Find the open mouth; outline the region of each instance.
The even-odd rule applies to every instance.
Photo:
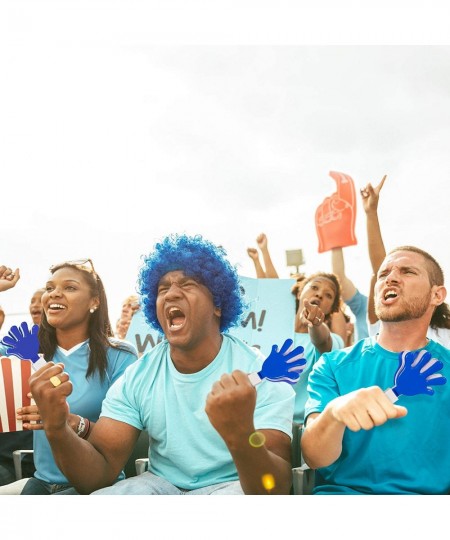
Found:
[[[166,316],[169,324],[169,328],[173,330],[179,329],[179,328],[183,327],[186,319],[185,315],[180,308],[176,307],[170,307],[166,313]]]
[[[61,311],[66,309],[67,308],[63,305],[54,303],[52,304],[50,304],[48,310],[52,312],[56,312]]]
[[[398,297],[398,293],[395,291],[391,289],[389,289],[384,292],[383,298],[386,303],[390,303],[394,302],[397,297]]]
[[[318,299],[314,298],[309,301],[310,304],[320,307],[320,301]]]

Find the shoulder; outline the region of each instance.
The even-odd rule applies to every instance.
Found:
[[[164,362],[167,358],[168,346],[168,342],[165,341],[160,343],[144,354],[133,363],[127,370],[128,376],[137,377],[143,376],[148,377],[150,372],[156,372],[163,361]]]
[[[348,304],[350,302],[361,302],[363,303],[368,301],[368,297],[362,293],[357,289],[354,295],[349,299],[346,301],[344,302]]]
[[[135,347],[131,343],[126,341],[113,338],[109,338],[109,342],[110,346],[108,349],[109,353],[122,351],[123,352],[131,354],[137,357],[137,352]]]
[[[446,328],[435,328],[429,327],[427,333],[427,337],[441,345],[447,348],[450,348],[450,329]]]
[[[349,299],[345,300],[345,304],[349,307],[352,312],[357,318],[361,318],[366,315],[367,311],[368,301],[368,297],[362,294],[358,289],[353,296]]]
[[[361,340],[349,347],[333,350],[322,355],[321,360],[324,362],[333,363],[336,367],[342,364],[355,361],[361,358],[367,354],[371,355],[375,353],[374,343],[374,339],[369,337]]]
[[[108,366],[107,369],[113,381],[120,376],[131,366],[137,361],[138,357],[136,350],[130,343],[119,340],[109,339],[110,345],[107,349],[107,362]]]
[[[223,346],[228,349],[234,353],[238,351],[242,354],[250,358],[255,359],[260,358],[264,358],[263,354],[258,348],[249,346],[249,345],[240,339],[234,336],[227,333],[222,334],[223,338]]]
[[[341,349],[345,348],[344,347],[344,342],[341,336],[332,332],[330,332],[330,336],[332,341],[332,350]]]
[[[450,363],[450,349],[437,342],[432,339],[431,338],[429,342],[425,348],[430,351],[434,356],[440,360]]]

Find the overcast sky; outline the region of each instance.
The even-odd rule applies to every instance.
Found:
[[[90,20],[85,10],[56,14],[30,6],[28,17],[10,7],[1,29],[0,152],[2,235],[1,263],[20,268],[22,277],[15,290],[1,294],[0,302],[7,312],[26,312],[31,293],[45,282],[51,263],[90,256],[105,283],[112,322],[119,316],[121,300],[134,290],[141,257],[160,237],[173,232],[199,233],[225,247],[242,275],[255,276],[246,250],[264,230],[280,277],[289,277],[284,251],[302,247],[306,260],[305,271],[330,270],[330,253],[318,255],[313,213],[324,197],[333,193],[335,184],[328,174],[330,170],[344,171],[354,179],[357,189],[388,174],[379,209],[386,248],[409,242],[430,251],[449,273],[450,261],[446,232],[449,226],[447,188],[450,177],[450,48],[446,46],[340,46],[210,44],[206,45],[157,44],[144,39],[129,26],[120,27],[120,2],[111,16]],[[345,250],[347,273],[363,292],[367,292],[369,273],[363,212],[358,195],[357,231],[358,245]]]

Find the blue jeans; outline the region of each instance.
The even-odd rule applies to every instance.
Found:
[[[176,487],[164,479],[149,472],[146,472],[140,475],[120,481],[110,487],[100,489],[92,493],[94,495],[244,495],[243,491],[239,481],[226,482],[192,490],[188,490]]]
[[[62,485],[55,484],[51,484],[39,479],[32,477],[28,481],[25,485],[20,495],[78,495],[78,492],[72,486],[68,484]]]

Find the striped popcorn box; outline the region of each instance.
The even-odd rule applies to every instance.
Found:
[[[16,357],[0,357],[1,366],[0,373],[0,433],[7,432],[22,431],[23,429],[21,421],[16,420],[16,412],[17,408],[30,405],[31,400],[26,394],[30,392],[29,383],[29,379],[31,375],[32,362],[27,360],[22,360]]]

